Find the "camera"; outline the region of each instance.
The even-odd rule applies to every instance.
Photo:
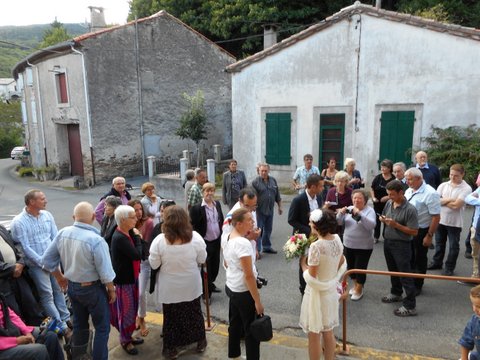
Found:
[[[257,289],[261,289],[263,286],[267,286],[268,284],[268,280],[259,276],[258,275],[256,281]]]
[[[353,213],[353,209],[347,208],[346,210],[346,214],[350,214],[355,221],[358,222],[361,220],[361,216],[358,212],[355,216]]]

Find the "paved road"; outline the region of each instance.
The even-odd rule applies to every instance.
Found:
[[[348,302],[347,324],[348,332],[347,340],[357,346],[452,359],[458,359],[458,347],[456,343],[471,312],[468,296],[469,287],[446,281],[427,281],[421,296],[417,298],[418,317],[398,318],[393,315],[394,305],[380,303],[380,297],[389,291],[389,279],[379,276],[370,276],[367,280],[364,298],[358,302]],[[276,329],[285,334],[304,336],[297,325],[301,300],[298,290],[297,262],[287,262],[280,253],[276,255],[266,255],[259,261],[257,266],[261,275],[269,280],[268,286],[262,289],[261,295],[267,312],[271,315]],[[92,189],[80,191],[69,191],[47,188],[40,183],[33,184],[10,177],[10,172],[16,162],[4,158],[0,163],[0,215],[17,213],[22,209],[23,195],[28,188],[39,187],[46,193],[48,200],[48,208],[53,214],[59,227],[71,224],[71,215],[73,207],[78,201],[85,200],[95,205],[100,195],[109,188],[108,184]],[[285,211],[283,216],[276,215],[274,220],[273,245],[279,251],[291,232],[286,220],[286,215],[289,205],[288,201],[284,206]],[[225,323],[228,317],[228,303],[224,292],[213,296],[211,311],[214,321]],[[387,270],[383,254],[383,243],[381,242],[375,246],[369,269]],[[471,261],[463,257],[463,243],[458,261],[456,275],[469,277],[471,270]],[[221,271],[216,283],[221,288],[224,283],[224,273]],[[465,216],[466,223],[471,220],[471,208]],[[138,183],[144,179],[133,179],[134,186]],[[341,336],[341,329],[337,329],[337,335]],[[150,311],[154,310],[151,300]],[[439,274],[439,270],[432,273]],[[433,250],[428,254],[432,256]]]

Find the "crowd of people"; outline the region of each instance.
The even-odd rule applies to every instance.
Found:
[[[58,231],[52,214],[46,210],[47,198],[41,190],[30,190],[25,195],[25,209],[12,221],[11,234],[0,226],[0,320],[7,332],[1,331],[0,359],[64,359],[59,339],[63,337],[73,355],[84,354],[90,345],[89,317],[95,330],[92,352],[93,359],[107,359],[110,325],[118,329],[120,345],[127,354],[136,355],[149,333],[146,317],[148,293],[154,294],[155,308],[163,312],[163,354],[170,359],[178,358],[180,347],[195,344],[199,354],[207,348],[202,302],[208,306],[214,294],[222,292],[220,284],[215,284],[221,267],[226,273],[225,292],[229,299],[229,325],[228,358],[238,358],[241,354],[240,342],[244,338],[247,359],[260,359],[260,343],[250,330],[250,324],[264,313],[257,278],[256,262],[264,256],[277,254],[271,238],[275,205],[280,216],[284,210],[277,179],[270,175],[270,165],[258,163],[256,178],[248,185],[245,175],[233,159],[223,176],[222,201],[229,209],[224,217],[221,202],[215,199],[215,184],[209,183],[205,170],[189,171],[185,185],[185,201],[181,206],[170,200],[163,201],[155,193],[155,184],[148,182],[141,187],[143,198],[134,200],[126,188],[125,178],[114,177],[111,188],[100,200],[96,208],[82,201],[73,208],[74,224]],[[421,151],[416,154],[416,165],[408,169],[404,164],[384,159],[368,190],[353,158],[346,158],[344,170],[336,169],[337,160],[331,157],[322,172],[313,165],[313,155],[305,154],[304,164],[295,171],[291,185],[299,193],[292,199],[287,218],[293,233],[303,233],[310,241],[309,251],[299,257],[299,288],[303,297],[299,324],[308,335],[310,359],[333,359],[335,347],[334,328],[339,325],[338,298],[349,296],[352,301],[360,301],[365,294],[366,274],[351,274],[351,289],[340,289],[337,282],[346,269],[367,269],[375,244],[383,238],[385,260],[389,271],[424,274],[429,270],[443,269],[442,275],[453,276],[459,252],[459,244],[465,204],[476,206],[468,239],[474,259],[472,277],[479,278],[478,258],[480,246],[480,187],[474,192],[463,179],[465,172],[461,164],[450,166],[449,181],[440,183],[438,168],[428,162],[427,154]],[[391,276],[391,289],[380,300],[385,303],[402,302],[393,315],[404,317],[417,315],[416,298],[422,293],[423,279]],[[55,332],[36,330],[46,315],[56,323]],[[436,248],[432,263],[427,264],[427,253],[433,243]],[[471,294],[475,313],[480,295],[478,291]],[[472,350],[471,342],[460,340],[462,347]],[[72,315],[67,306],[65,292],[71,305]]]

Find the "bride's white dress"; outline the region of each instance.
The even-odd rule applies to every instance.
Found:
[[[327,290],[319,290],[309,285],[307,280],[307,284],[302,302],[299,324],[304,332],[313,332],[318,333],[324,331],[328,331],[339,325],[339,298],[336,290],[336,286],[329,286]],[[343,245],[338,235],[334,235],[335,239],[331,240],[318,239],[310,247],[308,257],[308,265],[314,266],[318,266],[316,279],[321,282],[328,282],[335,279],[337,273],[339,261],[343,254]]]

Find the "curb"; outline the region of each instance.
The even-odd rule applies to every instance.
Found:
[[[359,347],[349,344],[349,354],[343,356],[354,359],[367,359],[390,360],[442,360],[441,358],[429,357],[418,355],[392,352],[370,348]],[[298,349],[306,350],[308,347],[308,342],[307,338],[285,335],[281,334],[274,330],[272,339],[267,344],[281,346]],[[147,312],[146,322],[154,325],[163,326],[163,314],[154,312]],[[213,328],[206,332],[224,337],[228,337],[228,326],[221,323],[213,324]],[[339,354],[340,347],[337,343],[337,354]]]

